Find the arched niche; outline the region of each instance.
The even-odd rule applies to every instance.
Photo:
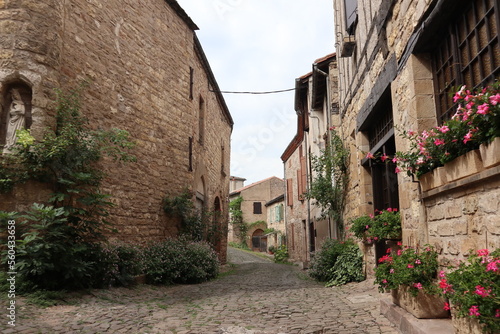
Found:
[[[16,130],[23,129],[30,129],[32,124],[32,89],[28,84],[19,81],[15,81],[3,85],[0,93],[1,99],[0,137],[0,145],[4,153],[10,152],[10,149],[16,140]]]

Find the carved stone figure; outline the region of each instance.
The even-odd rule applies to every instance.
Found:
[[[25,128],[26,119],[25,117],[26,109],[20,93],[18,89],[14,88],[11,91],[11,97],[12,101],[9,108],[8,113],[9,117],[7,123],[6,138],[3,153],[10,153],[11,149],[16,142],[16,131],[20,130]]]

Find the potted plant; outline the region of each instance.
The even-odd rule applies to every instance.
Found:
[[[440,287],[443,295],[449,299],[452,306],[453,322],[458,333],[500,333],[500,248],[490,253],[487,249],[483,249],[469,255],[466,262],[461,263],[448,274],[441,273]],[[450,308],[449,304],[445,304],[445,308]]]
[[[375,283],[379,285],[380,292],[391,292],[395,304],[403,308],[418,318],[441,318],[450,316],[448,310],[443,309],[444,300],[439,295],[439,290],[437,284],[437,274],[438,268],[437,253],[432,246],[425,246],[423,249],[406,247],[402,250],[398,250],[395,254],[388,248],[388,254],[379,259],[379,264],[375,271]]]
[[[385,239],[399,240],[401,237],[401,221],[400,214],[396,208],[390,208],[380,211],[376,211],[376,215],[364,215],[357,218],[352,221],[351,231],[357,238],[369,243],[380,240]]]

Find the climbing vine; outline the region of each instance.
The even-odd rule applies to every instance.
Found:
[[[314,199],[321,210],[323,217],[331,217],[337,224],[341,237],[343,237],[344,228],[343,215],[345,204],[348,180],[348,167],[349,151],[345,148],[341,138],[337,133],[334,128],[330,128],[331,138],[326,148],[322,150],[320,156],[313,156],[311,160],[311,165],[314,172],[314,176],[309,189],[305,196],[309,199]]]
[[[240,196],[233,200],[229,203],[229,207],[230,217],[231,217],[230,222],[233,226],[233,228],[241,244],[246,244],[247,234],[250,226],[244,222],[243,217],[243,213],[241,209],[241,205],[243,201],[243,197]]]

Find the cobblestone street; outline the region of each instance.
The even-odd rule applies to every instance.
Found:
[[[91,294],[68,300],[68,304],[42,309],[19,304],[16,328],[8,327],[5,316],[1,325],[2,333],[154,333],[177,334],[198,333],[202,334],[217,333],[221,334],[334,333],[379,333],[390,334],[399,332],[391,326],[387,319],[379,315],[379,294],[371,281],[350,284],[337,288],[327,288],[311,280],[295,266],[276,264],[267,259],[234,249],[229,249],[228,260],[236,265],[233,271],[221,278],[204,284],[167,287],[141,285],[132,289],[118,288],[107,290],[93,290]]]

